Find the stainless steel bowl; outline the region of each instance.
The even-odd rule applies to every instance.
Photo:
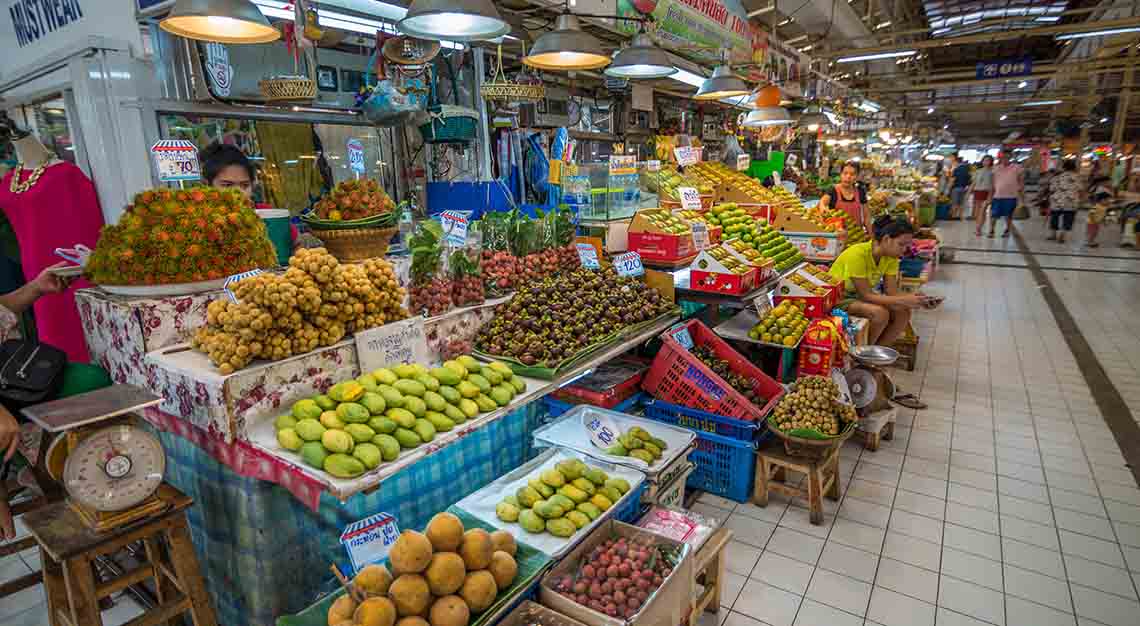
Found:
[[[899,354],[895,349],[888,347],[876,345],[865,345],[852,348],[851,353],[852,357],[861,362],[869,365],[882,366],[893,364],[898,359]]]

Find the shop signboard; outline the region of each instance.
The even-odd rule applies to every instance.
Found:
[[[233,82],[234,68],[229,62],[228,52],[225,45],[218,43],[208,43],[206,47],[207,56],[206,73],[212,86],[214,95],[221,97],[228,97],[231,92],[231,87]]]
[[[1032,75],[1032,57],[1023,57],[1012,59],[1001,59],[976,63],[976,79],[986,79],[1026,76]]]
[[[767,34],[751,23],[740,0],[617,0],[616,11],[618,16],[630,18],[651,18],[657,26],[656,36],[665,48],[701,46],[701,50],[691,50],[687,52],[706,61],[718,61],[723,50],[727,50],[733,62],[761,62],[767,43]],[[640,23],[623,20],[616,23],[616,27],[631,35],[640,27]]]
[[[351,561],[354,575],[367,565],[380,563],[385,560],[391,547],[399,537],[400,533],[395,517],[390,514],[381,512],[348,525],[339,538]]]
[[[0,0],[0,47],[6,51],[4,61],[0,66],[0,84],[40,65],[54,54],[87,42],[94,37],[101,37],[128,44],[137,52],[142,50],[138,23],[135,18],[136,4],[131,0]]]

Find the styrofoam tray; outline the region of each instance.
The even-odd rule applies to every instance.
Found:
[[[459,501],[455,506],[495,527],[509,532],[520,540],[553,557],[564,555],[601,523],[610,518],[611,512],[622,507],[631,498],[636,496],[638,487],[646,478],[642,472],[623,466],[617,466],[559,448],[550,448],[535,458]],[[495,507],[508,495],[514,494],[519,487],[525,486],[530,478],[535,477],[542,471],[553,468],[559,461],[578,458],[588,466],[603,469],[611,478],[619,477],[629,481],[630,488],[617,503],[589,524],[567,538],[557,537],[547,532],[531,533],[523,529],[518,523],[504,522],[497,517]]]
[[[692,431],[659,422],[589,405],[578,405],[553,422],[536,430],[533,436],[536,443],[571,449],[603,462],[629,467],[645,473],[652,481],[679,456],[685,453],[696,438]],[[639,426],[668,444],[662,456],[651,465],[633,457],[626,457],[607,454],[593,443],[584,424],[588,420],[600,414],[610,418],[623,433],[633,426]]]

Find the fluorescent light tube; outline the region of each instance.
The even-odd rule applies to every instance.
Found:
[[[1057,105],[1063,102],[1060,100],[1045,100],[1041,101],[1026,102],[1019,106],[1025,107],[1048,106]]]
[[[1057,36],[1056,40],[1061,41],[1084,38],[1091,37],[1140,32],[1140,27],[1124,27],[1118,28],[1084,32],[1062,34]]]
[[[699,88],[704,82],[706,78],[697,74],[688,71],[680,68],[675,68],[679,71],[668,77],[680,82]]]
[[[878,53],[845,57],[841,57],[835,60],[839,63],[845,63],[883,59],[912,56],[917,53],[914,49],[898,51]]]

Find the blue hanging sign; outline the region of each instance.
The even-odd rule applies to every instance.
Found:
[[[1004,59],[992,61],[980,62],[976,63],[976,79],[984,79],[1027,76],[1032,75],[1032,57],[1024,57],[1017,59]]]

